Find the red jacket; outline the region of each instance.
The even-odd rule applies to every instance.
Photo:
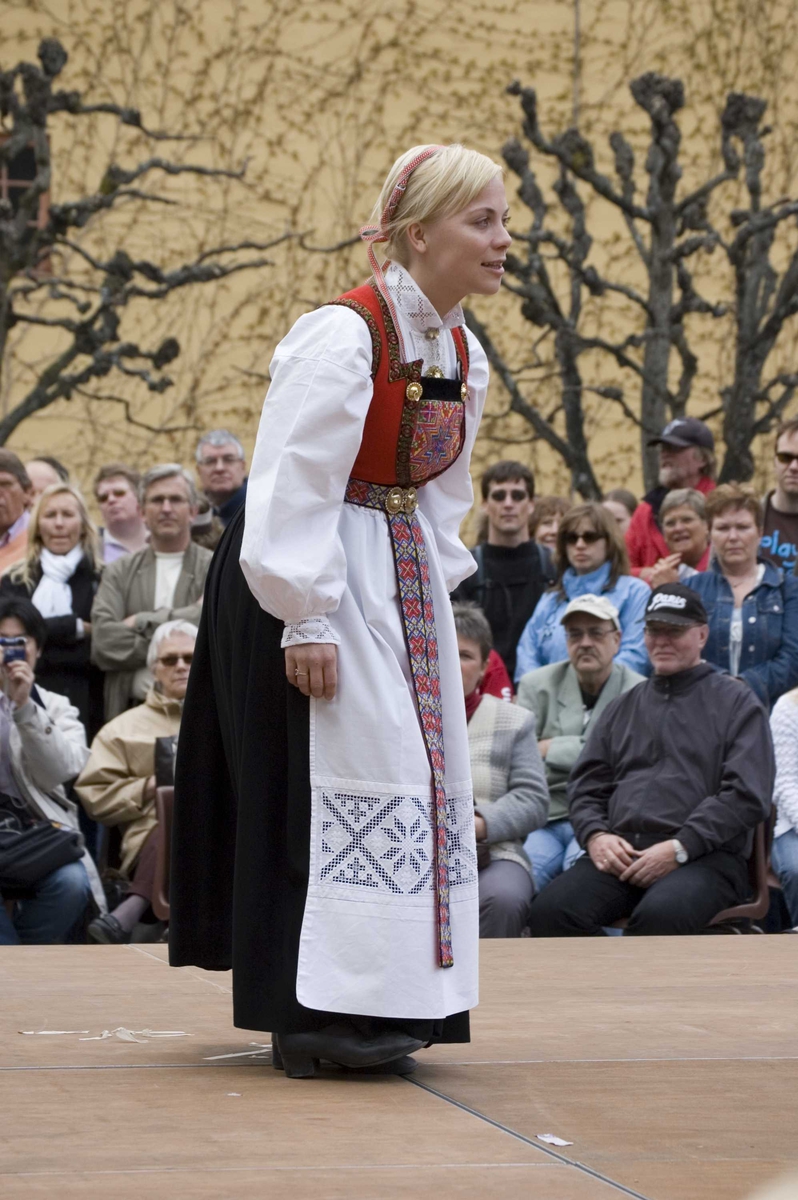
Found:
[[[503,660],[495,649],[491,649],[489,657],[487,667],[480,689],[482,694],[489,694],[506,701],[512,701],[514,694],[513,686]]]
[[[632,575],[639,575],[640,569],[655,565],[659,559],[671,555],[659,526],[652,503],[648,500],[643,500],[637,506],[626,534],[626,541]],[[695,488],[705,495],[716,488],[716,483],[708,477],[702,477]],[[709,547],[697,566],[698,571],[706,570],[709,559]],[[648,493],[653,498],[655,493]]]

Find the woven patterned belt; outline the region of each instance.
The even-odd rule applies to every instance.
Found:
[[[435,874],[439,961],[441,967],[453,966],[449,901],[449,875],[444,750],[438,649],[428,562],[423,533],[415,512],[418,503],[416,488],[389,487],[350,478],[345,495],[346,502],[384,512],[389,526],[397,577],[403,626],[423,737],[433,776],[435,840]]]

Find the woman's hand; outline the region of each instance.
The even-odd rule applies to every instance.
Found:
[[[290,684],[297,687],[303,695],[321,699],[332,700],[336,694],[337,682],[337,645],[328,643],[310,643],[287,647],[285,651],[286,676]]]
[[[651,570],[651,575],[647,580],[652,588],[665,584],[677,583],[679,580],[678,569],[681,562],[681,553],[674,553],[666,557],[660,558],[657,563]]]

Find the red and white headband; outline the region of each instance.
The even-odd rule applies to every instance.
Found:
[[[379,225],[365,225],[360,230],[360,237],[366,243],[369,261],[377,286],[385,301],[395,325],[403,359],[404,351],[398,317],[383,274],[382,268],[377,259],[374,249],[375,244],[387,242],[390,236],[387,230],[407,187],[410,176],[419,165],[446,147],[439,145],[435,145],[426,148],[408,162],[402,170],[381,215]]]

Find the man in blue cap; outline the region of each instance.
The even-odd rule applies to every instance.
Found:
[[[668,557],[671,553],[662,533],[659,522],[659,509],[667,493],[674,489],[693,488],[705,495],[716,487],[714,480],[715,469],[714,438],[709,428],[699,419],[682,416],[671,421],[657,438],[652,439],[648,444],[659,446],[659,473],[658,486],[650,491],[637,506],[626,534],[626,540],[632,572],[650,583],[652,571],[660,559]]]

